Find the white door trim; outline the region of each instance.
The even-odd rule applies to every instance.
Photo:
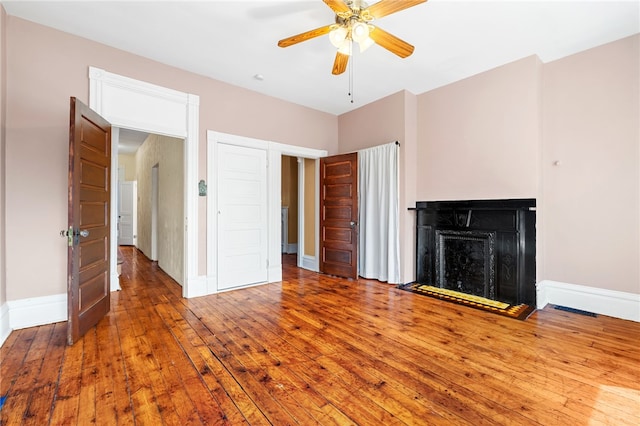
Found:
[[[281,253],[288,253],[288,224],[289,208],[285,206],[281,208]]]
[[[185,162],[185,203],[184,274],[183,297],[191,297],[204,295],[205,286],[198,277],[198,164],[199,96],[182,92],[111,73],[95,67],[89,67],[90,90],[89,94],[90,108],[102,116],[114,126],[180,138],[184,138]],[[117,270],[117,241],[116,228],[113,224],[117,223],[116,209],[111,209],[111,245],[110,249],[111,263],[111,291],[119,289]],[[112,164],[111,183],[113,189],[117,183],[117,143],[112,143]],[[112,206],[117,205],[116,191],[112,191]]]
[[[319,194],[320,187],[319,186],[320,179],[319,172],[319,158],[315,158],[315,171],[314,175],[315,183],[315,207],[316,213],[314,217],[315,255],[312,256],[305,254],[305,229],[306,225],[304,220],[305,202],[305,174],[306,176],[304,157],[298,157],[298,210],[299,214],[298,229],[298,240],[297,263],[298,267],[310,270],[315,272],[319,271],[318,253],[319,251]]]
[[[301,147],[217,132],[208,130],[207,135],[207,188],[217,188],[217,170],[215,166],[217,159],[217,146],[221,143],[267,150],[268,164],[267,168],[268,242],[268,282],[282,281],[281,241],[281,155],[317,159],[328,156],[327,151]],[[207,283],[206,294],[217,293],[217,260],[218,256],[217,249],[218,228],[217,217],[217,202],[215,194],[208,193],[207,200]]]

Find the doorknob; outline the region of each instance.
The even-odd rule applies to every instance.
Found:
[[[74,240],[75,240],[75,244],[79,243],[77,242],[79,236],[85,238],[89,236],[89,231],[87,230],[83,230],[75,231],[74,232],[73,227],[69,227],[69,229],[67,230],[63,230],[60,232],[60,236],[65,237],[67,237],[68,241],[68,244],[71,248],[74,244]]]
[[[64,237],[75,236],[73,235],[78,235],[82,237],[86,237],[89,235],[89,231],[87,230],[73,231],[73,227],[71,227],[67,230],[61,230],[60,232],[60,236]]]
[[[350,225],[353,229],[357,224],[357,222],[353,221],[352,222],[351,220]]]

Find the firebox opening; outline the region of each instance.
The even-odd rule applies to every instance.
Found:
[[[496,299],[495,288],[495,232],[469,231],[436,231],[436,281],[438,287],[444,288],[490,299]]]

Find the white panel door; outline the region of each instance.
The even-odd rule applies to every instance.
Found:
[[[218,182],[217,186],[218,210],[218,290],[226,289],[264,282],[268,280],[267,255],[268,251],[267,214],[267,152],[264,150],[224,144],[218,144]]]
[[[136,245],[137,205],[137,181],[119,182],[118,195],[118,245]]]

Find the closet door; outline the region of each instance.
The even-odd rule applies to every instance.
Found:
[[[218,290],[222,290],[264,282],[268,279],[267,184],[267,154],[265,150],[225,144],[218,144],[218,185],[217,189],[218,203]]]

